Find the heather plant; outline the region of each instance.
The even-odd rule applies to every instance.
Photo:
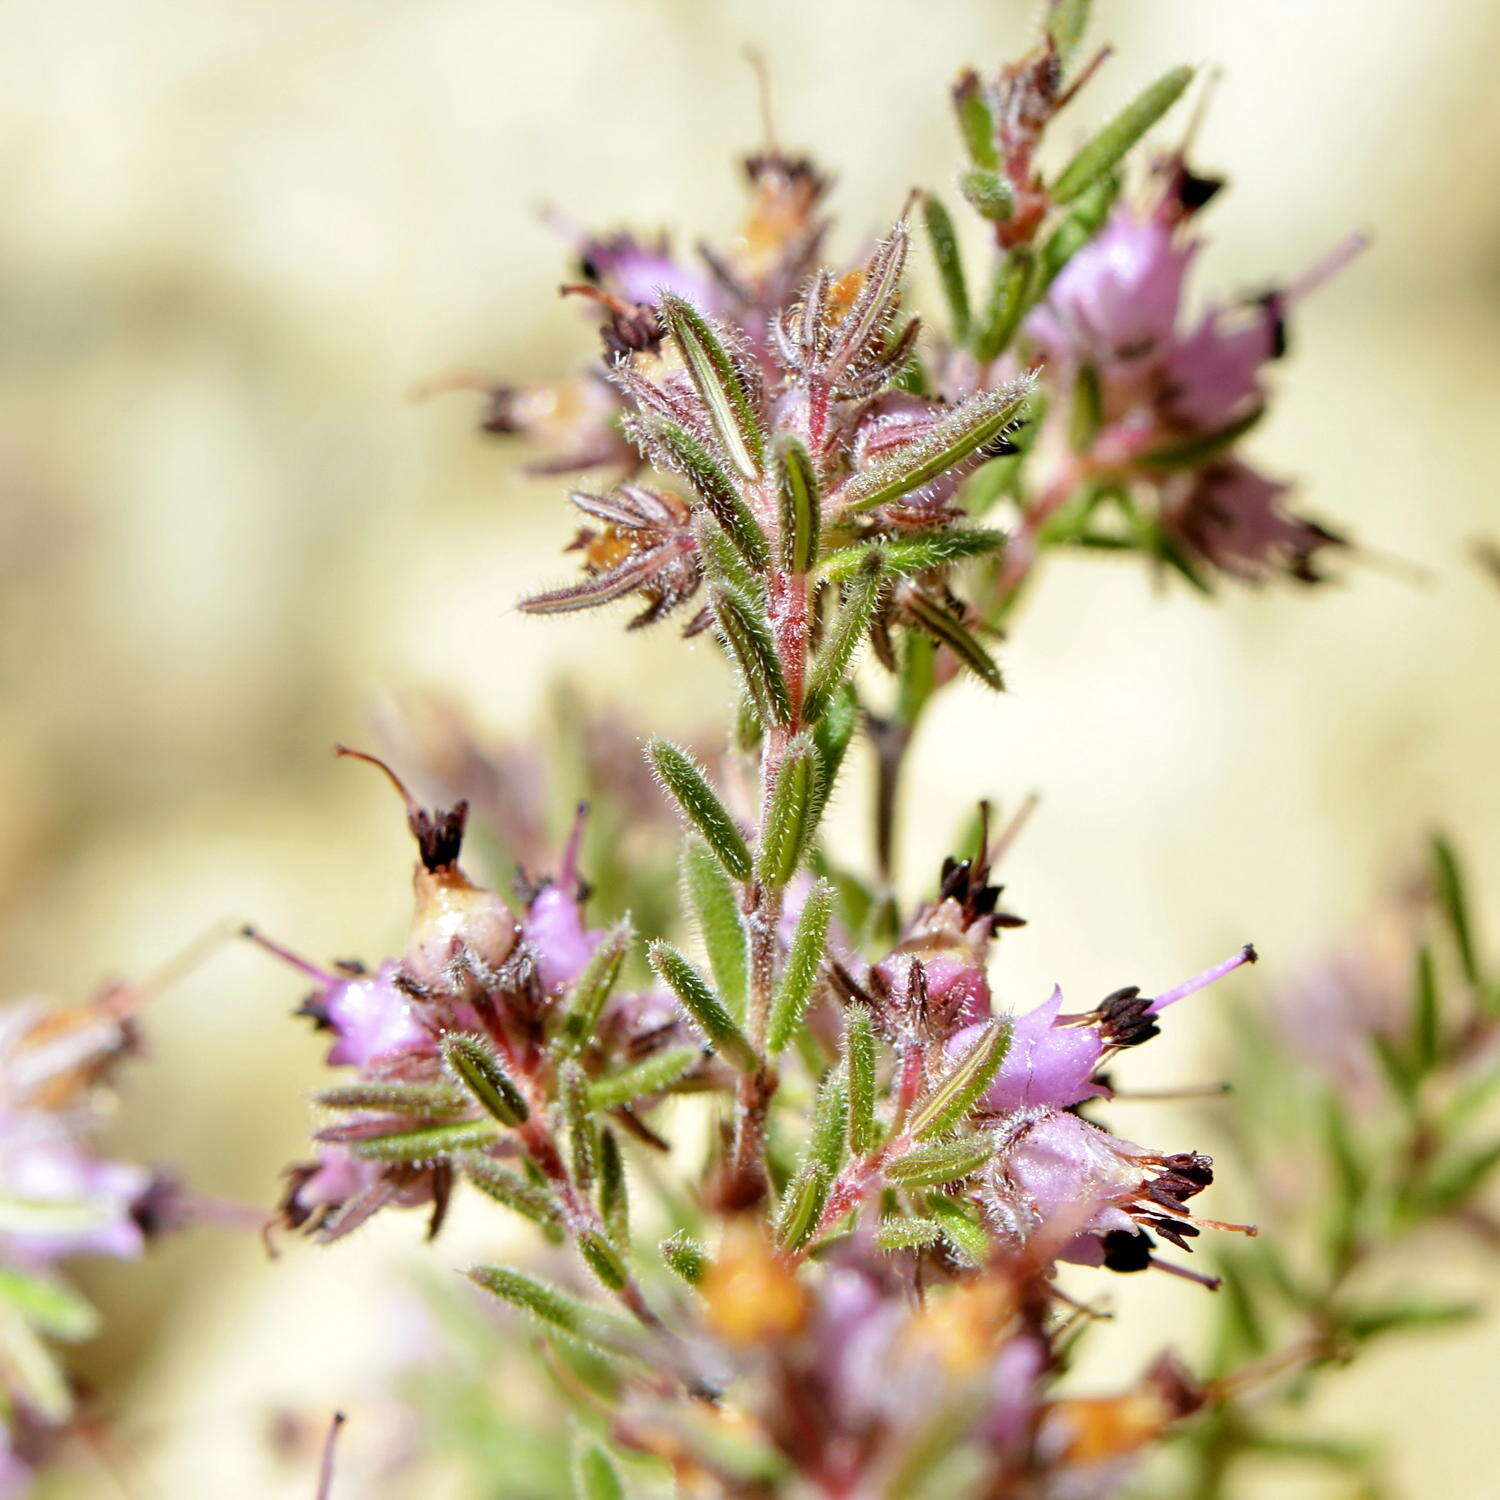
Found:
[[[910,745],[933,699],[961,675],[1000,691],[999,643],[1050,556],[1116,553],[1197,589],[1316,582],[1349,542],[1288,506],[1289,490],[1244,456],[1297,303],[1358,247],[1352,240],[1296,281],[1248,301],[1185,308],[1203,211],[1221,187],[1176,146],[1150,157],[1141,143],[1193,83],[1187,68],[1166,73],[1071,155],[1055,148],[1054,122],[1105,59],[1081,49],[1087,5],[1060,0],[1028,55],[990,75],[963,73],[952,95],[965,161],[954,198],[923,191],[852,261],[828,252],[827,177],[773,142],[747,162],[750,214],[729,244],[683,258],[668,241],[565,229],[582,261],[573,293],[599,332],[600,361],[569,382],[488,390],[485,427],[532,440],[541,470],[593,476],[575,491],[577,576],[522,603],[543,617],[632,600],[631,629],[673,620],[724,660],[725,713],[696,746],[616,735],[590,767],[591,802],[562,841],[516,809],[541,800],[537,758],[497,759],[448,731],[444,754],[338,752],[384,776],[399,797],[416,848],[414,917],[405,950],[374,964],[316,964],[249,933],[313,984],[302,1011],[331,1037],[314,1154],[290,1171],[280,1222],[327,1244],[389,1208],[421,1209],[434,1236],[460,1187],[532,1226],[541,1253],[470,1269],[475,1285],[519,1314],[504,1343],[533,1350],[546,1377],[552,1457],[572,1443],[571,1468],[489,1474],[500,1493],[815,1495],[1087,1496],[1112,1493],[1180,1431],[1188,1494],[1219,1494],[1240,1453],[1320,1444],[1261,1418],[1261,1403],[1389,1328],[1446,1320],[1446,1304],[1365,1302],[1356,1276],[1393,1229],[1471,1218],[1494,1147],[1463,1135],[1494,1079],[1492,1000],[1447,852],[1437,865],[1464,1000],[1440,1007],[1432,962],[1419,959],[1415,1011],[1360,1036],[1382,1070],[1381,1127],[1405,1144],[1391,1157],[1355,1122],[1356,1092],[1333,1084],[1298,1158],[1325,1173],[1321,1257],[1304,1266],[1249,1225],[1198,1214],[1214,1166],[1189,1140],[1127,1141],[1100,1123],[1137,1047],[1171,1024],[1168,1009],[1256,960],[1248,942],[1188,978],[997,1008],[989,975],[999,936],[1021,925],[994,878],[1026,812],[1001,820],[986,801],[911,910],[895,880],[895,833]],[[1058,1285],[1058,1264],[1182,1276],[1218,1293],[1225,1323],[1206,1367],[1154,1348],[1115,1390],[1079,1393],[1067,1377],[1096,1313]],[[873,868],[848,868],[825,847],[823,821],[852,754],[874,757]],[[667,808],[681,827],[674,900],[664,898],[658,858],[621,858],[620,843]],[[520,859],[514,890],[491,889],[465,846],[472,799],[487,833]],[[1283,1034],[1240,1033],[1271,1079],[1301,1045],[1294,1020]],[[1253,1090],[1226,1103],[1251,1154],[1274,1148]],[[914,254],[925,254],[942,306],[929,324],[908,310]],[[514,1422],[496,1413],[487,1450],[503,1468]],[[1218,1191],[1236,1216],[1253,1197],[1249,1172]],[[960,251],[977,224],[990,248],[980,269]],[[460,794],[428,804],[406,778]]]

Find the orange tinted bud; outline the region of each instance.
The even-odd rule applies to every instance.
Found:
[[[1150,1390],[1113,1397],[1076,1399],[1059,1402],[1053,1411],[1062,1422],[1066,1438],[1065,1457],[1068,1462],[1079,1465],[1102,1464],[1131,1454],[1159,1435],[1175,1415],[1156,1393]]]
[[[949,1374],[958,1379],[971,1377],[993,1359],[1002,1335],[1014,1318],[1015,1302],[1011,1286],[998,1279],[988,1279],[953,1288],[944,1295],[931,1298],[914,1319],[911,1330],[912,1341],[935,1354]]]
[[[719,1257],[711,1264],[698,1288],[704,1297],[707,1319],[714,1332],[731,1344],[746,1344],[766,1342],[796,1334],[805,1324],[808,1311],[807,1293],[783,1258],[777,1255],[762,1231],[747,1229],[728,1233]]]

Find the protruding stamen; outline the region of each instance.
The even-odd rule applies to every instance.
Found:
[[[1334,276],[1368,247],[1371,238],[1365,231],[1356,231],[1345,237],[1329,252],[1283,290],[1280,300],[1283,308],[1289,308],[1302,300]]]
[[[1253,945],[1248,943],[1236,954],[1173,988],[1158,995],[1151,1003],[1147,1010],[1147,1014],[1156,1014],[1169,1005],[1205,987],[1245,964],[1258,961],[1258,955]]]
[[[588,802],[580,802],[577,807],[573,824],[565,850],[558,877],[559,884],[570,891],[576,887],[583,835],[590,809]]]
[[[339,982],[337,977],[268,938],[248,923],[239,929],[240,936],[251,941],[280,960],[315,980],[321,985],[330,986]]]
[[[1212,1291],[1218,1290],[1221,1285],[1221,1278],[1200,1272],[1192,1268],[1151,1256],[1149,1263],[1152,1268],[1198,1284]]]
[[[319,1470],[318,1488],[316,1494],[316,1500],[331,1500],[337,1441],[341,1430],[346,1420],[345,1414],[337,1410],[333,1415],[324,1443]]]

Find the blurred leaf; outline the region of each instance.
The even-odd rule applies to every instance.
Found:
[[[94,1337],[100,1326],[100,1315],[84,1296],[60,1280],[8,1266],[0,1266],[0,1300],[21,1314],[30,1325],[48,1336],[66,1341],[78,1341]]]
[[[974,356],[985,364],[993,361],[1006,349],[1034,295],[1036,260],[1030,246],[1014,246],[997,262],[986,304],[977,321],[973,342]]]
[[[954,342],[961,347],[966,343],[969,329],[970,313],[966,282],[957,238],[951,217],[943,203],[931,194],[926,194],[923,205],[924,219],[943,290],[947,301]]]
[[[699,1048],[687,1045],[662,1049],[616,1072],[599,1076],[588,1084],[588,1096],[591,1107],[596,1110],[606,1110],[667,1090],[702,1060],[703,1054]]]
[[[1417,952],[1413,988],[1412,1046],[1417,1068],[1423,1072],[1430,1070],[1438,1060],[1441,1042],[1439,1004],[1434,967],[1430,949],[1424,944]]]
[[[1341,1320],[1342,1326],[1353,1338],[1364,1339],[1394,1331],[1449,1326],[1471,1321],[1482,1313],[1483,1309],[1479,1304],[1462,1302],[1432,1302],[1410,1301],[1381,1305],[1370,1305],[1345,1313]]]
[[[573,1462],[573,1485],[575,1500],[625,1500],[626,1491],[620,1476],[607,1452],[598,1443],[580,1436],[575,1442]]]
[[[471,1154],[461,1158],[459,1164],[466,1178],[485,1194],[540,1225],[550,1227],[560,1225],[562,1218],[561,1209],[550,1193],[518,1173],[481,1154]]]
[[[1434,834],[1430,841],[1436,894],[1452,935],[1462,971],[1467,981],[1477,987],[1481,978],[1461,868],[1451,844],[1440,834]]]
[[[1486,1146],[1452,1156],[1436,1165],[1418,1194],[1418,1201],[1430,1212],[1441,1213],[1460,1207],[1477,1192],[1500,1163],[1500,1140]]]
[[[1073,201],[1111,170],[1176,101],[1191,82],[1194,70],[1184,66],[1169,71],[1144,90],[1077,153],[1053,184],[1051,194],[1054,201],[1062,205]]]
[[[1092,0],[1051,0],[1050,11],[1047,22],[1047,30],[1062,62],[1066,65],[1081,42],[1088,23]]]

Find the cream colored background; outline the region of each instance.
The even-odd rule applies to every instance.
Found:
[[[518,479],[511,451],[474,437],[465,401],[410,405],[412,382],[460,361],[519,375],[563,372],[587,346],[554,292],[562,259],[532,210],[546,199],[593,223],[681,224],[687,240],[728,226],[740,204],[732,159],[759,137],[744,42],[770,58],[783,134],[837,171],[841,254],[892,216],[910,184],[945,180],[957,160],[943,90],[961,62],[992,65],[1019,49],[1035,5],[941,0],[256,2],[252,0],[8,0],[0,58],[0,620],[0,931],[6,988],[82,996],[106,973],[138,974],[221,916],[250,917],[310,952],[378,954],[398,939],[408,856],[393,806],[369,778],[333,766],[329,742],[361,735],[382,692],[428,683],[461,692],[487,722],[524,732],[547,677],[575,657],[606,692],[681,724],[713,709],[719,682],[708,654],[590,620],[532,622],[510,607],[520,590],[560,574],[554,550],[569,530],[554,485]],[[1500,903],[1500,592],[1465,555],[1473,534],[1500,530],[1496,368],[1500,365],[1500,12],[1478,0],[1099,0],[1099,32],[1122,46],[1064,138],[1180,59],[1225,64],[1201,154],[1236,180],[1212,215],[1206,281],[1237,290],[1295,273],[1352,225],[1374,230],[1376,248],[1298,318],[1278,411],[1252,445],[1269,465],[1304,478],[1313,509],[1432,571],[1425,587],[1368,566],[1319,593],[1228,594],[1218,609],[1153,591],[1135,567],[1058,565],[1008,651],[1009,696],[956,692],[926,732],[910,868],[924,871],[973,793],[1043,791],[1044,805],[1008,874],[1031,927],[1006,945],[1002,995],[1029,1005],[1054,977],[1089,994],[1122,982],[1166,983],[1253,936],[1269,982],[1374,897],[1412,837],[1434,819],[1460,832],[1495,909]],[[325,1255],[298,1245],[272,1266],[254,1244],[203,1230],[147,1265],[91,1274],[113,1325],[90,1355],[141,1496],[307,1496],[311,1467],[278,1464],[262,1440],[278,1404],[353,1411],[343,1494],[377,1493],[368,1471],[386,1441],[371,1399],[406,1336],[389,1272],[418,1262],[417,1225],[397,1220]],[[320,1048],[284,1016],[298,989],[251,953],[226,953],[157,1003],[121,1142],[218,1192],[266,1202],[278,1167],[299,1152]],[[1402,1495],[1479,1494],[1495,1464],[1493,1326],[1445,1346],[1397,1345],[1346,1382],[1333,1412],[1389,1431]],[[1125,1283],[1104,1376],[1129,1368],[1132,1330],[1191,1344],[1202,1300],[1186,1285]],[[1140,1058],[1141,1077],[1190,1078],[1213,1000]],[[482,1220],[425,1259],[455,1265],[492,1231]],[[110,1493],[97,1470],[72,1493]],[[1232,1217],[1232,1179],[1214,1197]]]

